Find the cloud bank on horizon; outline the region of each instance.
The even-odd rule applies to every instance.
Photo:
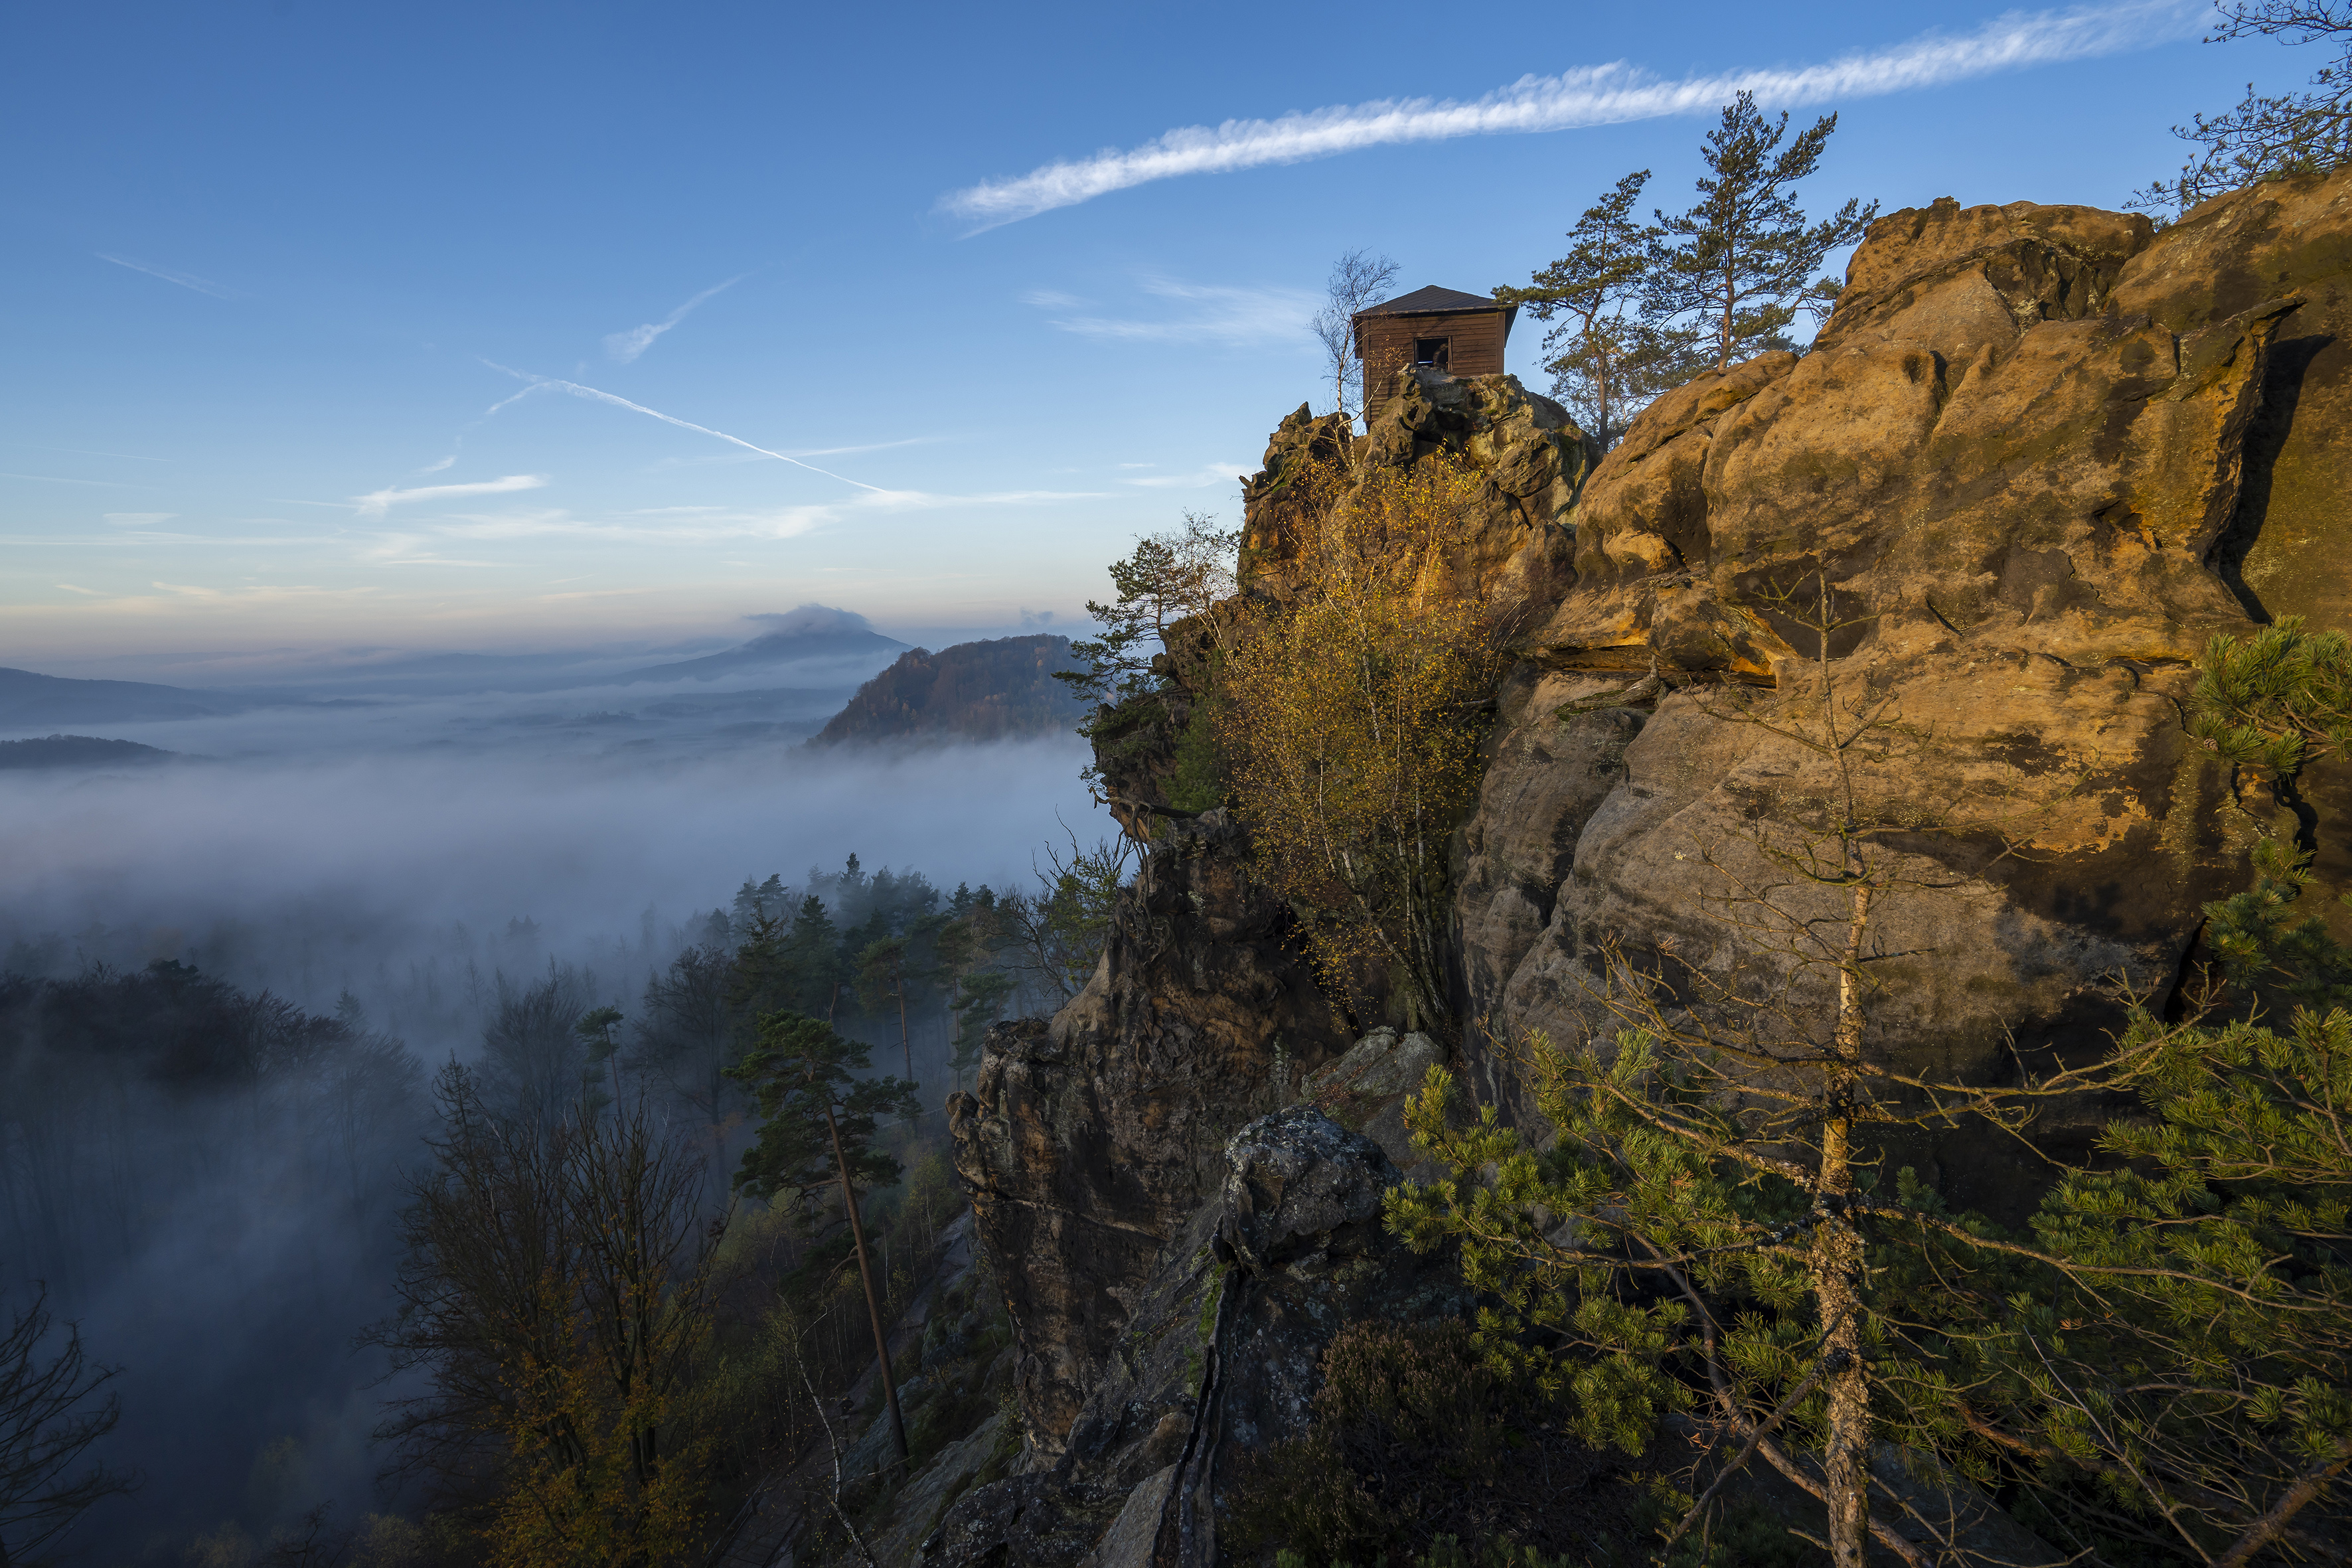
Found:
[[[1520,80],[1470,102],[1420,98],[1382,100],[1261,119],[1179,128],[1130,150],[1108,149],[1085,159],[1056,161],[1022,176],[986,181],[941,197],[940,208],[972,224],[971,235],[1158,180],[1325,158],[1375,146],[1478,135],[1531,133],[1712,111],[1744,90],[1767,108],[1790,108],[1944,85],[1972,78],[2145,48],[2200,36],[2207,12],[2192,0],[2137,0],[2129,4],[2053,12],[2004,14],[1973,33],[1954,37],[1928,34],[1891,48],[1853,53],[1820,65],[1733,71],[1666,81],[1623,60]]]

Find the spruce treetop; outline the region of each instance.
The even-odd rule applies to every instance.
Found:
[[[777,1011],[761,1018],[757,1043],[726,1075],[751,1087],[763,1121],[754,1145],[747,1151],[732,1183],[737,1189],[762,1198],[788,1193],[802,1197],[839,1183],[844,1163],[855,1186],[869,1189],[897,1183],[902,1168],[891,1155],[872,1146],[883,1117],[917,1115],[916,1086],[896,1077],[858,1078],[871,1067],[868,1046],[844,1037],[819,1018]],[[838,1134],[841,1157],[836,1161],[834,1139]]]

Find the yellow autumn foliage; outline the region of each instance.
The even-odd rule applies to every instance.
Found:
[[[711,1442],[683,1417],[684,1394],[675,1379],[659,1372],[689,1361],[707,1331],[703,1313],[675,1298],[666,1280],[656,1275],[619,1280],[619,1300],[604,1304],[628,1328],[617,1357],[590,1327],[565,1286],[551,1278],[542,1282],[542,1311],[565,1329],[551,1338],[557,1353],[517,1368],[507,1432],[512,1456],[508,1485],[484,1533],[497,1568],[660,1568],[698,1555]]]
[[[1370,970],[1382,969],[1414,1026],[1436,1022],[1444,1009],[1438,941],[1445,891],[1447,836],[1473,801],[1481,775],[1485,703],[1504,667],[1473,585],[1460,580],[1447,554],[1481,481],[1477,471],[1442,456],[1354,474],[1320,467],[1294,477],[1297,527],[1280,573],[1287,596],[1228,662],[1224,742],[1240,813],[1252,827],[1262,873],[1298,908],[1312,911],[1307,940],[1328,984],[1346,989]]]

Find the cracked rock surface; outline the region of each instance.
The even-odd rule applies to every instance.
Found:
[[[1442,1254],[1418,1258],[1381,1228],[1381,1194],[1402,1178],[1377,1144],[1308,1107],[1295,1105],[1244,1126],[1225,1145],[1222,1186],[1188,1223],[1143,1290],[1051,1466],[982,1488],[954,1507],[918,1560],[928,1568],[1086,1564],[1090,1568],[1205,1568],[1216,1562],[1215,1521],[1241,1454],[1304,1435],[1324,1349],[1342,1324],[1369,1315],[1407,1323],[1459,1316],[1469,1302]]]

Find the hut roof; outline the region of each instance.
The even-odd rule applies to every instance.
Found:
[[[1499,311],[1507,308],[1489,297],[1472,294],[1431,285],[1355,313],[1357,318],[1374,315],[1455,314],[1476,311]]]

